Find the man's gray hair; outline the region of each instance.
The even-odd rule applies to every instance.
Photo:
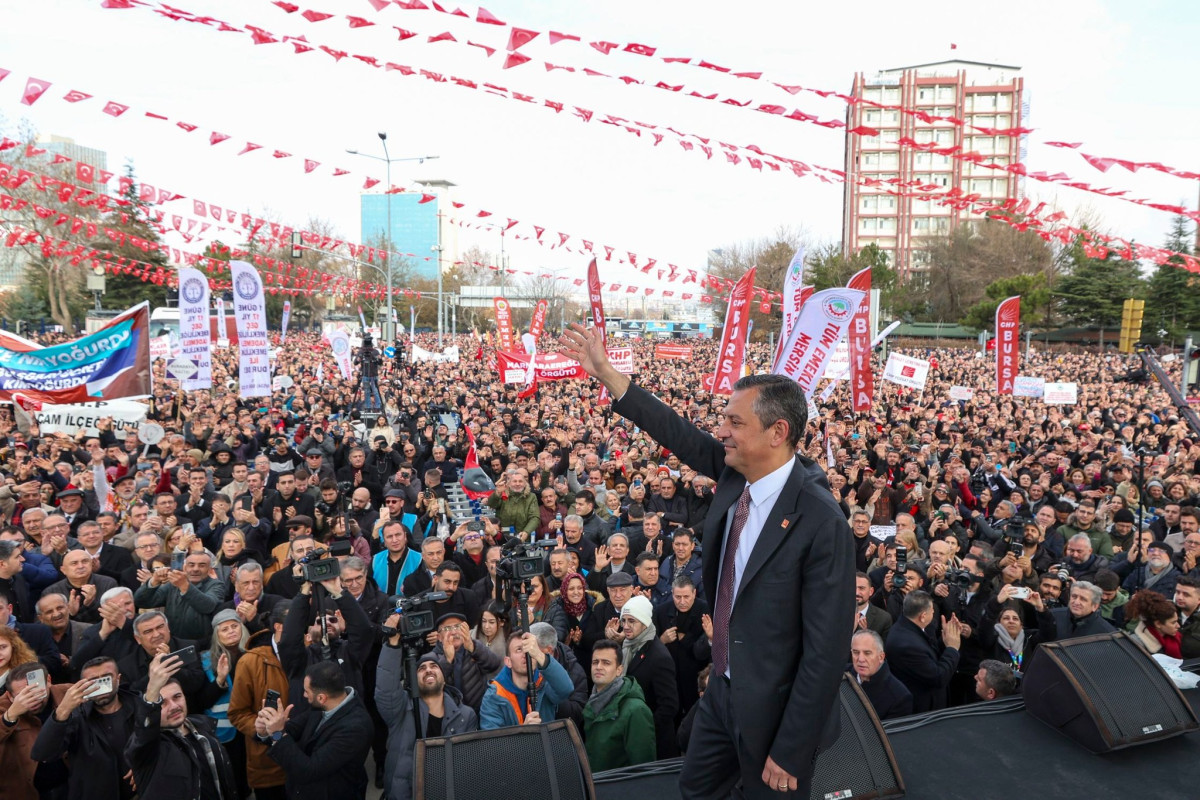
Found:
[[[151,610],[140,613],[134,620],[133,627],[135,636],[139,636],[139,629],[143,624],[160,618],[167,622],[168,626],[170,624],[166,614],[159,610]]]
[[[1019,690],[1018,680],[1011,666],[995,659],[985,659],[980,662],[980,667],[984,674],[983,682],[987,687],[995,692],[997,698],[1013,695]]]
[[[260,575],[263,574],[263,567],[257,562],[252,560],[244,563],[236,568],[235,573],[235,580],[241,580],[243,576],[255,573]]]
[[[625,541],[627,548],[629,544],[629,537],[622,533],[613,533],[607,538],[606,543],[610,547],[612,544],[614,539],[618,538],[618,537]]]
[[[564,525],[567,523],[578,524],[582,528],[584,522],[581,516],[577,514],[568,514],[564,519]]]
[[[1091,550],[1093,546],[1090,537],[1084,533],[1077,533],[1069,539],[1068,544],[1086,544],[1089,550]]]
[[[855,631],[852,637],[852,640],[861,636],[869,637],[873,640],[875,645],[879,652],[885,652],[885,644],[881,635],[876,631],[869,629]]]
[[[128,594],[132,599],[133,595],[133,591],[129,588],[124,586],[118,586],[110,589],[103,593],[100,598],[100,603],[103,604],[116,599],[123,594]]]
[[[543,622],[534,623],[529,626],[530,633],[534,635],[537,640],[539,648],[545,649],[556,647],[558,640],[557,633],[553,625]]]
[[[1099,605],[1102,600],[1102,590],[1096,584],[1086,581],[1074,581],[1071,586],[1071,590],[1080,589],[1087,592],[1091,595],[1093,605]]]
[[[1017,511],[1016,505],[1009,500],[1001,500],[997,505],[998,508],[1001,507],[1005,508],[1011,514],[1015,516]]]
[[[358,570],[364,573],[367,571],[367,564],[360,556],[349,556],[342,561],[339,574],[343,573],[348,570]]]
[[[59,598],[64,604],[68,604],[69,600],[67,596],[56,592],[54,593],[48,593],[41,596],[35,605],[36,612],[41,614],[41,605],[42,601],[52,598]]]

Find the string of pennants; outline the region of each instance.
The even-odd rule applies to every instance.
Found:
[[[984,135],[1019,136],[1035,132],[1034,128],[1019,127],[999,128],[968,124],[963,119],[947,115],[939,115],[897,104],[887,104],[833,90],[809,87],[768,77],[761,69],[736,69],[722,66],[704,58],[658,56],[659,47],[635,42],[620,43],[602,40],[587,41],[580,35],[550,30],[545,32],[550,46],[565,42],[567,46],[586,47],[605,56],[625,54],[643,57],[668,65],[676,65],[704,71],[707,75],[720,74],[782,91],[792,96],[804,93],[824,98],[835,98],[851,106],[858,105],[881,110],[893,110],[924,123],[942,122]],[[541,36],[543,32],[511,25],[480,6],[473,17],[457,6],[451,12],[437,2],[426,3],[421,0],[368,0],[378,13],[390,5],[401,11],[429,11],[508,31],[504,69],[533,61],[525,55],[510,61],[518,50]],[[1141,169],[1148,169],[1190,180],[1200,180],[1200,172],[1177,169],[1161,163],[1098,156],[1081,152],[1081,157],[1101,173],[1116,165],[1135,173]],[[681,92],[688,87],[654,83],[622,74],[615,79],[627,85],[649,85],[674,92]],[[713,98],[694,90],[687,95],[707,100],[713,99],[736,108],[750,108],[757,101]],[[595,70],[574,68],[543,61],[546,71],[561,70],[581,73],[586,76],[612,78]],[[300,15],[312,23],[332,18],[331,14],[306,9]],[[351,29],[367,27],[375,24],[361,17],[345,15]],[[300,10],[299,6],[284,0],[272,0],[272,4],[290,14]],[[1048,146],[1078,149],[1082,142],[1045,141]],[[414,37],[414,33],[394,25],[401,42]],[[457,41],[447,32],[430,37],[426,41]],[[846,127],[841,120],[828,120],[817,123],[828,128]],[[495,49],[482,44],[467,42],[491,57]],[[187,16],[185,12],[164,7],[158,14]],[[863,131],[849,130],[862,135],[877,135],[877,130],[865,126]],[[770,113],[782,113],[759,106],[753,109]]]
[[[179,8],[161,5],[153,11],[171,20],[198,23],[225,31],[247,33],[255,45],[291,43],[296,55],[318,49],[339,60],[348,56],[374,68],[397,69],[408,75],[418,74],[444,83],[448,79],[436,73],[387,62],[381,64],[379,57],[355,54],[308,42],[307,38],[278,35],[252,25],[239,27],[213,17],[199,16]],[[1131,203],[1187,216],[1200,222],[1200,213],[1179,205],[1158,203],[1141,198],[1126,197],[1127,192],[1108,188],[1098,188],[1060,173],[1052,174],[1041,171],[1028,171],[1022,163],[1001,164],[989,161],[978,152],[965,152],[956,148],[938,148],[938,154],[995,170],[1006,171],[1042,182],[1061,185]],[[718,141],[728,162],[738,166],[745,156],[747,166],[761,171],[764,165],[775,171],[788,166],[798,178],[811,174],[825,182],[832,182],[831,175],[844,179],[844,173],[840,170],[767,153],[752,145],[741,147]],[[691,150],[696,146],[688,137],[701,141],[700,149],[710,160],[714,151],[709,138],[575,107],[575,116],[589,123],[594,118],[622,128],[640,137],[644,129],[650,132],[657,147],[665,134],[654,131],[664,130],[676,136],[684,149]],[[821,119],[796,109],[784,116],[785,108],[776,104],[760,104],[753,110],[828,128],[845,127],[845,122]],[[999,129],[967,125],[959,118],[930,115],[911,109],[902,109],[926,117],[931,121],[945,121],[992,135],[1018,135],[1033,130],[1023,128]],[[1190,177],[1196,174],[1173,169],[1157,163],[1090,157],[1092,165],[1119,163],[1133,171],[1138,167],[1153,167],[1181,177]],[[537,98],[484,82],[483,90],[501,97],[538,105]],[[693,91],[690,96],[721,103],[734,108],[747,108],[755,101],[741,101]],[[305,11],[300,15],[311,23],[321,22],[334,16],[323,12]],[[520,65],[531,59],[510,50],[504,68]],[[481,88],[475,81],[449,76],[449,83],[471,89]],[[593,42],[591,47],[607,55],[617,47],[613,42]],[[427,37],[428,42],[458,42],[451,32]],[[628,52],[643,54],[657,50],[644,45],[630,44]],[[362,28],[375,24],[358,17],[350,17],[351,28]],[[865,126],[859,126],[849,131],[863,135],[877,135],[879,130]],[[565,104],[545,99],[543,107],[562,113]],[[478,47],[490,59],[496,49],[468,42],[465,46]],[[273,2],[290,14],[299,9],[296,4]],[[615,79],[627,86],[642,82],[627,75]],[[150,6],[140,0],[130,0],[114,7]],[[526,43],[531,40],[522,35],[510,38],[510,46]],[[591,69],[582,69],[582,74],[608,78],[614,77]],[[418,35],[399,28],[401,41]],[[683,86],[676,87],[660,82],[655,87],[682,91]],[[577,70],[545,62],[549,69]],[[559,41],[570,41],[572,37],[559,34]],[[709,68],[719,72],[724,69],[710,64]],[[758,155],[739,154],[741,149]],[[494,16],[484,10],[485,18]],[[412,4],[402,4],[413,11]]]

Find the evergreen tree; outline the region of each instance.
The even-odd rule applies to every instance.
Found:
[[[1165,263],[1158,266],[1148,282],[1143,331],[1143,338],[1156,338],[1158,329],[1166,331],[1165,339],[1177,341],[1188,331],[1200,326],[1200,281],[1195,274],[1186,271],[1182,257],[1174,256]],[[1190,227],[1188,217],[1178,215],[1173,218],[1171,228],[1164,246],[1169,250],[1186,255],[1192,255]]]
[[[1137,262],[1123,259],[1113,250],[1109,250],[1103,258],[1091,258],[1085,253],[1082,238],[1078,238],[1067,250],[1064,257],[1070,272],[1058,282],[1055,293],[1061,301],[1062,310],[1067,320],[1074,325],[1119,328],[1124,300],[1130,298],[1144,298],[1146,285]]]
[[[126,163],[125,176],[130,180],[121,197],[125,204],[109,210],[101,219],[101,226],[124,234],[123,240],[104,237],[94,245],[98,250],[110,253],[114,262],[121,257],[131,260],[134,274],[108,273],[103,305],[110,310],[123,310],[143,301],[148,301],[152,307],[166,305],[167,279],[173,277],[174,270],[169,266],[167,256],[159,247],[161,240],[152,220],[152,212],[148,204],[140,198],[140,189],[134,178],[133,165]],[[148,277],[143,281],[142,273],[148,273]]]

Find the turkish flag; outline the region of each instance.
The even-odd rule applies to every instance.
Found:
[[[102,112],[114,117],[119,117],[128,110],[129,106],[111,101],[110,101],[105,104]]]
[[[93,165],[78,161],[76,163],[76,180],[82,183],[93,183],[95,178],[94,171]]]
[[[320,162],[313,160],[309,159],[305,159],[305,170],[306,174],[312,172],[320,166]]]
[[[504,26],[506,23],[496,17],[490,12],[480,6],[477,11],[476,21],[480,23],[500,26]]]
[[[248,142],[237,155],[242,155],[257,149],[261,149],[261,145],[256,144]]]
[[[656,51],[656,48],[651,46],[641,44],[631,43],[622,48],[627,52],[644,56],[653,56]]]
[[[3,81],[11,72],[8,70],[0,68],[0,81]]]
[[[142,184],[139,188],[139,199],[143,202],[149,203],[154,201],[157,193],[155,187],[148,184]]]
[[[511,29],[507,50],[515,51],[529,42],[538,36],[540,32],[515,27]]]
[[[49,82],[34,78],[29,78],[23,93],[21,103],[27,105],[31,106],[52,86]]]
[[[508,69],[525,63],[531,60],[529,57],[522,54],[513,52],[508,54],[504,63],[503,69]]]
[[[328,19],[332,17],[332,14],[310,10],[305,10],[301,15],[307,20],[314,23]]]
[[[215,131],[210,134],[210,145],[215,145],[230,138],[231,136]]]
[[[71,90],[62,98],[68,102],[73,103],[92,98],[92,95],[75,90]]]
[[[362,27],[373,26],[375,23],[369,21],[363,18],[354,16],[347,15],[350,28],[358,28]]]

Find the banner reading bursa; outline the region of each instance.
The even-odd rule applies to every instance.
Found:
[[[750,318],[750,302],[756,268],[752,266],[736,283],[730,294],[725,321],[712,384],[712,393],[718,395],[732,395],[734,385],[741,375]]]
[[[786,375],[799,383],[807,397],[811,396],[824,372],[826,364],[846,331],[865,293],[857,290],[834,288],[815,293],[804,305],[785,346],[780,364],[774,369],[774,373]]]
[[[1014,381],[1019,371],[1019,356],[1020,296],[1015,296],[1006,299],[997,306],[995,321],[996,380],[998,394],[1012,394]]]
[[[181,357],[195,363],[197,372],[181,381],[181,387],[185,392],[212,388],[210,333],[210,290],[207,277],[201,272],[193,268],[180,268],[179,274],[180,342]]]
[[[265,301],[261,277],[251,264],[240,261],[230,261],[234,300],[236,324],[239,338],[239,393],[241,397],[271,396],[272,392]]]
[[[93,333],[67,343],[45,347],[5,331],[0,331],[0,400],[11,403],[14,390],[44,403],[67,404],[91,401],[149,397],[151,392],[149,308],[147,303],[142,303],[121,314]]]

